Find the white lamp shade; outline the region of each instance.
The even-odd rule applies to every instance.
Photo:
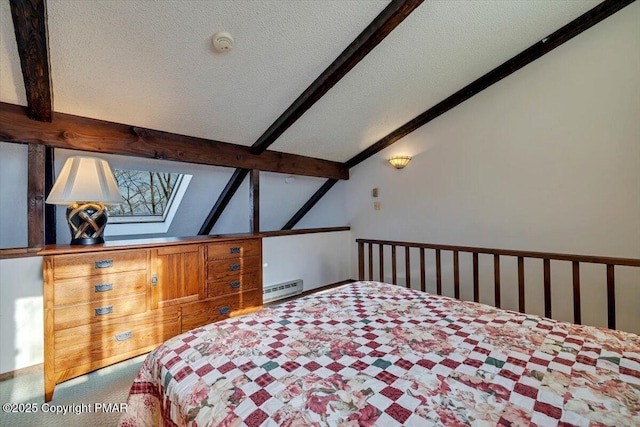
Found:
[[[79,202],[93,202],[105,204],[118,204],[124,202],[113,174],[107,161],[98,158],[78,156],[74,156],[67,159],[45,203],[67,205]]]

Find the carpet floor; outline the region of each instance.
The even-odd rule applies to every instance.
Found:
[[[44,384],[42,371],[21,375],[15,378],[0,382],[0,402],[3,406],[0,410],[0,423],[2,427],[24,426],[107,427],[117,426],[121,413],[116,411],[125,408],[119,404],[125,404],[130,387],[144,359],[144,355],[90,373],[67,381],[56,386],[53,400],[44,405]]]

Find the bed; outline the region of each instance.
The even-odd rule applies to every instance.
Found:
[[[204,426],[326,426],[532,425],[549,426],[636,426],[640,425],[640,337],[630,333],[563,322],[441,296],[374,281],[361,281],[267,308],[252,314],[211,324],[174,337],[148,355],[130,391],[127,412],[120,421],[121,426],[179,425]]]

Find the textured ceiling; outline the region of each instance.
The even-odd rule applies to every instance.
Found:
[[[345,161],[421,113],[595,6],[599,2],[577,1],[431,1],[427,0],[398,27],[373,51],[270,147],[276,150],[340,161]]]
[[[337,57],[386,5],[387,1],[284,1],[220,1],[54,0],[48,2],[48,26],[55,111],[246,145],[252,144],[325,68]],[[344,162],[380,138],[537,41],[595,6],[599,1],[432,1],[426,1],[269,148],[281,151]],[[26,105],[8,0],[0,0],[0,101]],[[212,52],[210,35],[221,30],[229,31],[237,40],[234,49],[225,55]]]

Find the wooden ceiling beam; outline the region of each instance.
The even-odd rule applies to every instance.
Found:
[[[57,242],[56,219],[56,205],[52,204],[45,204],[44,209],[44,222],[45,244],[54,244]],[[44,186],[44,194],[45,196],[49,194],[55,182],[55,156],[54,149],[50,147],[45,147]]]
[[[250,147],[137,127],[66,114],[53,113],[52,123],[28,120],[24,107],[0,102],[0,140],[10,142],[43,144],[51,147],[58,148],[168,160],[200,164],[259,170],[290,174],[338,179],[349,179],[348,171],[341,163],[267,150],[261,155],[251,154]]]
[[[346,162],[345,166],[350,169],[375,154],[382,150],[470,98],[503,79],[593,26],[635,1],[636,0],[606,0],[561,28],[484,75],[384,137]]]
[[[44,146],[37,144],[28,144],[28,176],[27,191],[28,209],[27,213],[28,219],[28,248],[40,248],[44,247],[45,241],[44,220],[45,188],[45,160],[46,150]]]
[[[258,154],[263,152],[314,104],[369,53],[412,12],[425,0],[393,0],[356,38],[291,105],[258,139],[251,147],[251,153]]]
[[[30,118],[36,120],[50,122],[52,118],[52,94],[49,61],[49,53],[47,43],[47,27],[46,0],[10,0],[10,5],[25,87],[28,106],[27,113]]]
[[[255,233],[260,233],[260,172],[257,170],[251,170],[250,175],[250,180],[249,184],[250,188],[249,194],[250,204],[250,232]]]

